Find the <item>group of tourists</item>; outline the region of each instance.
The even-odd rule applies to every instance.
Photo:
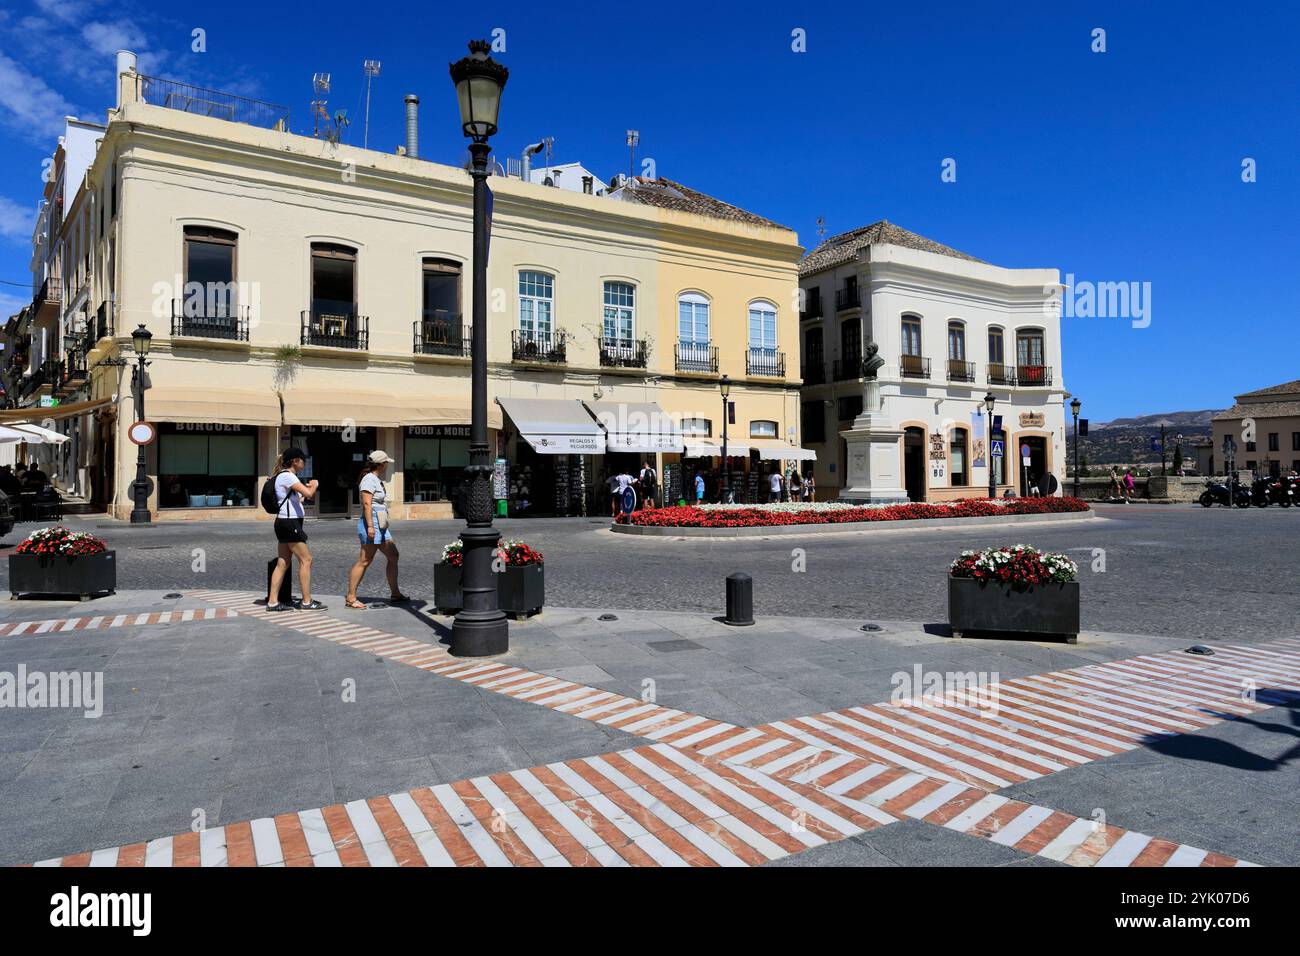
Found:
[[[0,466],[0,490],[8,495],[13,496],[26,492],[40,492],[51,485],[48,476],[36,463],[29,467],[21,463],[14,467],[7,465]]]
[[[624,510],[624,502],[627,490],[631,488],[635,494],[632,510],[654,510],[659,496],[659,479],[656,471],[650,461],[644,460],[638,474],[634,477],[625,470],[607,472],[606,482],[610,496],[611,516],[615,517]]]
[[[275,511],[274,531],[278,545],[276,565],[272,571],[266,605],[266,611],[325,610],[327,606],[311,596],[312,557],[304,528],[305,502],[314,498],[319,488],[319,480],[312,478],[304,482],[301,477],[306,465],[306,453],[299,447],[289,447],[277,459],[273,478],[263,492],[263,507]],[[359,611],[368,606],[357,599],[357,589],[378,552],[385,556],[390,602],[403,603],[409,600],[398,587],[399,553],[393,539],[389,518],[387,493],[383,480],[387,467],[395,460],[382,451],[374,451],[368,457],[357,482],[362,512],[357,523],[360,553],[349,574],[345,606]],[[292,559],[298,559],[301,602],[296,605],[280,603],[278,595]]]
[[[1121,500],[1125,503],[1131,503],[1135,484],[1132,467],[1126,468],[1124,474],[1120,476],[1118,465],[1111,466],[1107,495],[1108,500]]]

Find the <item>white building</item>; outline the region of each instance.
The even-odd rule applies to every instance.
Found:
[[[878,374],[885,416],[899,437],[899,482],[913,501],[988,496],[990,436],[1006,453],[993,461],[997,491],[1019,494],[1065,474],[1065,419],[1059,312],[1059,271],[1055,269],[1010,269],[992,265],[883,221],[826,239],[803,259],[799,273],[804,302],[801,310],[802,444],[817,451],[815,470],[819,499],[833,499],[845,485],[846,446],[841,434],[862,410],[862,360],[865,343],[873,339],[885,364]],[[986,393],[994,396],[996,434],[989,428],[984,411]]]

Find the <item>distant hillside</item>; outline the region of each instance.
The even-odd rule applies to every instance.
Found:
[[[1212,437],[1212,418],[1220,410],[1208,409],[1197,411],[1180,411],[1119,418],[1109,422],[1090,422],[1089,435],[1080,441],[1081,463],[1091,469],[1112,464],[1153,465],[1158,468],[1160,461],[1160,452],[1152,449],[1152,439],[1159,439],[1161,424],[1166,428],[1166,460],[1172,465],[1177,434],[1183,436],[1183,454],[1185,459],[1194,460],[1190,445],[1196,440]],[[1073,462],[1073,437],[1071,421],[1066,422],[1068,461]]]

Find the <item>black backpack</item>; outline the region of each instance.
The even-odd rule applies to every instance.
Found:
[[[275,484],[278,474],[271,477],[264,483],[260,492],[260,504],[264,511],[273,515],[279,515],[281,504],[278,499]]]

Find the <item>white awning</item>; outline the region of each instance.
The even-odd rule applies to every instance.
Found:
[[[684,457],[722,457],[722,452],[721,440],[698,438],[685,438],[684,443]],[[743,457],[749,454],[750,446],[729,439],[727,443],[727,457]]]
[[[751,446],[758,451],[759,458],[766,460],[809,461],[816,459],[816,454],[813,450],[796,447],[778,439],[750,439]]]
[[[606,446],[609,451],[641,453],[682,452],[683,440],[676,423],[657,403],[645,402],[583,401],[583,404],[605,430]]]
[[[588,413],[580,399],[550,399],[499,397],[497,401],[526,441],[538,454],[603,454],[605,450],[605,434]]]

